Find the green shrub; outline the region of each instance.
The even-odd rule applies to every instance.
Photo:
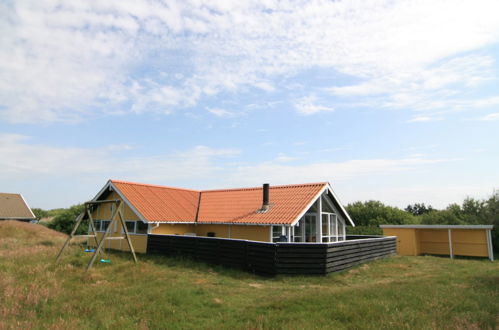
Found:
[[[350,203],[346,207],[347,211],[357,226],[377,227],[381,224],[411,224],[417,221],[415,216],[396,207],[388,206],[379,201],[370,200],[372,201]]]
[[[75,221],[79,214],[84,211],[84,204],[79,204],[70,207],[69,209],[66,209],[58,214],[54,218],[47,226],[52,229],[69,234],[75,225]],[[82,223],[78,229],[77,234],[85,234],[88,229],[87,223]]]
[[[49,216],[49,212],[40,208],[32,208],[31,210],[37,219],[40,220],[40,219],[45,218]]]

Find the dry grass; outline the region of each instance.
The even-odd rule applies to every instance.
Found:
[[[264,278],[233,270],[209,266],[188,260],[139,255],[139,264],[134,266],[128,254],[115,253],[111,255],[112,264],[97,264],[90,273],[82,272],[89,257],[79,246],[72,246],[60,265],[53,265],[54,258],[66,236],[39,225],[0,221],[0,329],[36,328],[51,329],[86,328],[119,328],[148,329],[159,328],[266,329],[282,328],[291,329],[326,328],[353,329],[405,328],[426,329],[496,329],[499,316],[499,265],[486,260],[450,259],[433,257],[396,257],[365,264],[347,271],[323,277],[288,277]]]

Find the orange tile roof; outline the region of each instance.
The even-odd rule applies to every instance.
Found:
[[[253,188],[228,189],[199,191],[161,186],[135,183],[123,181],[111,180],[112,183],[140,214],[146,221],[157,222],[180,222],[254,224],[291,224],[303,212],[307,209],[327,183],[317,183],[275,186],[270,186],[270,209],[264,213],[256,212],[262,206],[262,187]]]
[[[142,216],[145,220],[154,222],[158,221],[181,222],[194,222],[198,207],[199,196],[200,192],[192,190],[177,188],[154,185],[136,183],[114,180],[110,180],[113,184],[125,197]]]
[[[305,210],[327,183],[314,183],[312,184],[284,185],[285,186],[270,186],[269,192],[270,208],[267,212],[263,213],[256,212],[261,208],[262,202],[263,187],[255,188],[202,191],[198,220],[199,223],[238,223],[261,224],[290,224]]]

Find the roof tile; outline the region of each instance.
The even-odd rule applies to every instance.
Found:
[[[271,186],[269,191],[270,199],[270,209],[264,213],[257,212],[262,204],[262,187],[254,188],[225,189],[200,191],[112,180],[112,182],[126,198],[141,214],[147,221],[156,222],[186,222],[211,223],[270,224],[291,224],[305,210],[327,183],[317,183],[275,186]]]

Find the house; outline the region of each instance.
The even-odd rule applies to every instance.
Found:
[[[0,220],[10,220],[27,221],[31,221],[36,219],[36,217],[33,213],[25,200],[21,194],[13,193],[0,193]]]
[[[250,188],[207,190],[194,190],[114,180],[109,180],[92,201],[109,200],[120,200],[124,202],[123,214],[136,252],[147,252],[147,234],[198,236],[229,238],[266,242],[336,242],[346,240],[346,225],[355,225],[327,182],[273,186],[266,184],[262,187]],[[114,204],[102,203],[95,206],[91,213],[100,237],[108,228]],[[128,245],[122,240],[109,240],[104,247],[113,249],[128,250]],[[111,236],[121,236],[121,228],[111,228]]]

